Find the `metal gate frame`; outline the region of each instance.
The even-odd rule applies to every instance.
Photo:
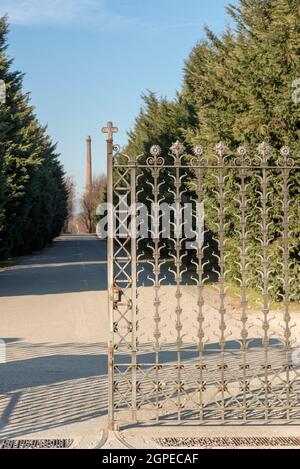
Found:
[[[292,329],[290,309],[289,242],[289,177],[292,172],[300,170],[293,162],[289,147],[282,147],[277,163],[269,162],[270,148],[265,142],[258,147],[257,159],[254,163],[247,160],[247,149],[241,146],[235,153],[237,159],[227,160],[228,149],[222,142],[215,146],[215,162],[211,163],[203,157],[204,149],[200,146],[196,147],[188,165],[185,160],[185,147],[178,141],[170,148],[169,157],[174,161],[167,165],[158,145],[154,145],[146,162],[139,163],[139,158],[126,156],[113,141],[113,134],[119,130],[110,123],[101,130],[107,134],[107,172],[108,232],[108,291],[110,332],[108,354],[109,403],[108,410],[108,425],[110,430],[115,430],[122,424],[143,423],[149,421],[187,421],[198,424],[251,423],[300,423],[300,372],[290,359],[293,348],[291,341]],[[199,204],[203,201],[203,178],[206,170],[216,170],[216,188],[218,192],[219,306],[220,332],[218,349],[209,349],[210,354],[217,354],[218,367],[212,370],[206,353],[205,332],[203,328],[204,314],[203,246],[198,247],[197,285],[198,299],[197,333],[198,341],[194,345],[198,355],[189,371],[189,361],[183,360],[181,287],[182,274],[181,239],[175,237],[174,273],[177,305],[174,312],[176,341],[175,347],[176,359],[174,363],[166,365],[160,363],[160,306],[161,264],[158,233],[153,240],[153,258],[145,262],[152,265],[154,301],[153,306],[154,335],[152,344],[144,348],[138,343],[138,264],[138,240],[130,235],[128,228],[129,221],[133,233],[137,228],[137,215],[135,210],[124,211],[126,204],[136,207],[138,196],[136,189],[140,172],[148,171],[152,178],[152,202],[157,205],[160,201],[159,178],[161,170],[173,172],[174,182],[174,200],[179,206],[182,201],[183,192],[181,187],[182,171],[193,169],[197,183],[196,191]],[[260,228],[262,233],[260,255],[262,260],[263,302],[261,311],[262,331],[261,362],[255,371],[249,365],[248,327],[247,244],[247,210],[246,176],[248,170],[259,171],[261,184]],[[225,226],[226,199],[225,182],[227,169],[236,171],[240,180],[239,217],[241,229],[240,233],[239,260],[241,279],[240,349],[227,349],[226,344],[226,271],[224,247],[226,243]],[[272,361],[270,343],[269,247],[268,190],[269,174],[273,171],[280,175],[282,191],[283,287],[283,334],[278,339],[282,345],[279,356],[281,360],[274,369]],[[226,397],[231,376],[229,363],[233,363],[239,371],[237,381],[240,395]],[[204,397],[211,379],[217,380],[217,393],[210,407],[205,404]],[[119,226],[127,227],[127,238],[119,238],[113,217]],[[172,367],[172,377],[165,390],[162,376],[168,375]],[[150,353],[154,358],[151,363],[144,363],[139,357]],[[186,386],[192,387],[196,402],[191,398]],[[184,406],[190,399],[193,403],[191,408]],[[251,389],[251,382],[255,382],[256,389]],[[164,410],[166,401],[170,407]]]

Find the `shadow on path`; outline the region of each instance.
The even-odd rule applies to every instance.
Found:
[[[92,236],[63,236],[57,240],[49,247],[37,254],[25,259],[18,265],[7,269],[0,273],[0,297],[61,294],[66,293],[90,291],[103,291],[107,289],[106,274],[107,270],[106,251],[106,242],[99,240]]]
[[[106,414],[107,404],[107,357],[105,344],[66,344],[58,345],[36,344],[28,344],[21,342],[8,347],[8,363],[0,365],[0,438],[11,438],[89,420]]]

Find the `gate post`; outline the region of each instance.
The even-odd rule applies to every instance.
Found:
[[[114,381],[114,306],[114,273],[113,268],[114,246],[114,227],[113,198],[113,134],[119,131],[115,126],[114,128],[112,122],[108,122],[107,127],[102,128],[102,132],[107,134],[107,195],[108,217],[107,259],[108,299],[109,329],[108,356],[108,430],[113,431],[117,430],[116,423],[114,419],[114,393],[113,389]]]

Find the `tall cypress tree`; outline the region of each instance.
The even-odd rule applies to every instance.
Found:
[[[66,215],[66,192],[63,181],[63,172],[55,153],[55,149],[46,134],[46,129],[40,126],[29,103],[29,95],[22,92],[22,74],[12,70],[12,60],[7,57],[6,51],[7,45],[6,41],[8,29],[6,18],[0,18],[0,78],[6,83],[6,104],[0,104],[1,122],[0,127],[1,183],[0,202],[0,256],[5,257],[23,254],[42,247],[60,232]]]
[[[240,0],[238,6],[229,6],[228,11],[233,20],[234,26],[218,36],[206,28],[207,38],[196,45],[186,62],[183,88],[175,102],[159,101],[151,94],[146,100],[146,106],[137,119],[135,129],[129,136],[129,153],[148,152],[151,144],[157,143],[167,150],[171,141],[178,137],[185,141],[187,148],[191,149],[198,144],[204,145],[209,161],[213,156],[213,146],[222,139],[231,149],[243,144],[249,148],[249,158],[253,162],[257,156],[257,145],[266,140],[276,151],[270,156],[274,164],[278,163],[279,148],[284,145],[290,145],[296,165],[300,164],[299,147],[300,125],[300,106],[293,97],[292,83],[300,77],[300,0]],[[269,199],[268,215],[270,243],[268,250],[271,271],[270,280],[275,298],[282,298],[282,254],[283,250],[282,221],[283,210],[282,203],[281,176],[274,171],[268,185]],[[226,234],[229,241],[226,246],[227,268],[232,279],[239,278],[238,257],[239,236],[240,226],[237,217],[239,206],[233,201],[239,197],[239,179],[235,171],[228,171],[226,186]],[[300,242],[300,230],[298,220],[300,216],[300,175],[292,170],[289,189],[290,207],[290,261],[291,289],[295,299],[300,300]],[[259,228],[260,216],[260,180],[251,174],[248,196],[251,200],[248,222],[249,268],[249,284],[255,286],[260,285],[258,253],[260,249],[256,239],[262,235]],[[205,175],[205,200],[207,229],[217,237],[218,201],[215,193],[216,173],[208,170]],[[147,187],[144,180],[143,187]]]
[[[201,43],[196,46],[186,64],[183,94],[185,98],[194,108],[198,121],[197,126],[186,134],[191,144],[204,143],[209,156],[211,147],[217,142],[223,139],[231,148],[245,143],[250,151],[250,159],[256,158],[256,146],[264,140],[271,144],[277,151],[277,156],[273,155],[273,163],[277,163],[280,146],[287,144],[291,147],[295,163],[299,163],[300,107],[292,98],[292,84],[300,75],[300,6],[298,0],[240,0],[238,7],[231,6],[227,8],[235,23],[235,30],[228,29],[221,37],[216,37],[211,31],[207,31],[207,41]],[[274,288],[271,292],[275,298],[282,298],[282,194],[280,184],[280,176],[274,172],[268,186],[270,204],[269,217],[269,230],[270,244],[268,250],[270,261],[270,282]],[[298,220],[300,215],[300,175],[296,172],[292,172],[289,194],[290,198],[290,230],[289,241],[291,249],[290,265],[292,282],[291,287],[295,299],[300,299],[299,230]],[[238,257],[239,227],[235,214],[239,210],[233,201],[238,195],[237,177],[229,173],[226,187],[228,209],[226,213],[227,237],[233,241],[227,244],[227,267],[233,278],[238,278],[238,267],[235,261]],[[260,220],[260,213],[254,208],[260,205],[259,190],[259,181],[253,177],[250,186],[251,209],[248,217],[249,239],[249,266],[250,283],[254,286],[260,285],[260,263],[257,253],[260,249],[256,239],[261,236],[258,224]],[[219,202],[213,195],[214,178],[209,170],[206,175],[206,201],[208,225],[212,230],[216,230],[217,213],[215,208]]]
[[[134,127],[128,134],[129,138],[127,150],[130,154],[138,155],[144,153],[149,155],[150,147],[154,144],[160,145],[165,153],[167,159],[167,154],[172,143],[178,139],[183,139],[183,131],[188,128],[191,123],[191,117],[189,113],[189,109],[180,96],[174,101],[170,101],[165,98],[158,98],[153,92],[149,92],[142,96],[144,104],[138,117],[136,118]]]
[[[198,117],[198,124],[194,134],[194,141],[202,140],[209,144],[221,138],[233,143],[249,142],[254,144],[266,139],[278,146],[284,143],[294,144],[299,138],[299,107],[292,101],[292,82],[300,76],[299,38],[300,34],[300,6],[298,0],[240,0],[238,7],[229,6],[228,10],[236,25],[235,31],[229,30],[219,38],[209,31],[207,41],[196,46],[186,64],[184,93],[188,95],[189,100],[193,105]]]

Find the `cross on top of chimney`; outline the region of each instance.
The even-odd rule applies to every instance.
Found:
[[[103,133],[107,133],[108,135],[107,140],[113,140],[113,134],[118,132],[118,128],[113,126],[113,124],[112,122],[108,122],[107,127],[103,127],[102,130]]]

